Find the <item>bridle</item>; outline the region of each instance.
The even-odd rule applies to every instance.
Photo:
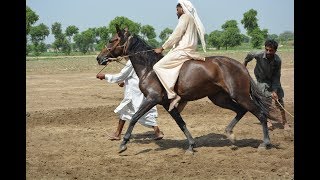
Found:
[[[131,40],[133,37],[131,34],[127,39],[123,45],[119,45],[121,41],[121,38],[119,37],[112,39],[114,40],[109,41],[109,43],[111,43],[115,41],[118,41],[110,48],[108,48],[106,44],[105,46],[108,51],[106,52],[110,54],[111,58],[107,58],[110,59],[111,61],[115,61],[125,66],[127,66],[126,65],[120,62],[122,60],[131,56],[138,55],[136,54],[152,51],[154,51],[154,49],[147,50],[143,51],[139,51],[131,54],[128,54],[128,48],[131,42]],[[120,48],[118,47],[123,47],[123,51],[121,55],[117,57],[115,57],[112,53],[116,48]],[[99,74],[108,64],[107,62],[106,65],[96,74]]]
[[[119,45],[121,41],[121,40],[118,36],[117,38],[113,38],[115,39],[108,41],[111,43],[115,41],[118,41],[110,48],[108,48],[106,44],[105,47],[106,49],[107,47],[107,53],[109,53],[111,57],[112,56],[114,59],[115,57],[112,53],[115,49],[119,47],[123,47],[125,45]]]

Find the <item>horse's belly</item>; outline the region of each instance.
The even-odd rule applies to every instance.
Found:
[[[184,99],[188,101],[191,101],[203,98],[209,96],[211,96],[223,90],[222,88],[214,84],[203,84],[200,88],[200,86],[191,87],[186,89],[182,88],[180,88],[184,90],[182,92],[179,88],[178,91],[177,91],[180,96]]]

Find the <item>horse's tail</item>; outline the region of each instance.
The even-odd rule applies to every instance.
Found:
[[[269,119],[278,121],[278,118],[273,116],[272,116],[270,112],[274,109],[272,105],[272,101],[270,98],[272,97],[266,97],[258,87],[256,83],[254,81],[250,75],[250,94],[255,104],[262,110],[263,114],[265,114]]]

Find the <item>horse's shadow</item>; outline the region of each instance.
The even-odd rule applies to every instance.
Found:
[[[262,142],[261,140],[253,139],[252,138],[248,139],[243,139],[235,140],[235,143],[231,143],[231,142],[227,137],[227,136],[223,134],[209,133],[210,134],[200,136],[194,138],[196,144],[195,148],[200,147],[230,147],[235,148],[236,146],[236,149],[246,147],[258,148],[258,147]],[[187,139],[183,140],[164,139],[156,141],[149,137],[152,135],[148,133],[144,133],[142,134],[135,134],[132,138],[132,143],[147,144],[153,142],[154,142],[160,147],[155,150],[165,150],[173,148],[187,149],[188,147],[188,143]],[[274,148],[279,149],[278,145],[271,145],[271,148]]]

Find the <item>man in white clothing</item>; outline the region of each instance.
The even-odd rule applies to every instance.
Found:
[[[110,135],[110,140],[120,140],[123,127],[126,121],[130,121],[132,117],[138,110],[140,106],[145,99],[143,94],[139,88],[139,79],[134,70],[130,60],[128,60],[125,66],[120,73],[116,74],[106,74],[100,73],[95,76],[101,80],[104,79],[110,83],[117,83],[121,87],[125,86],[124,98],[121,102],[119,106],[113,111],[119,114],[119,121],[118,126],[116,132]],[[158,115],[156,105],[151,109],[137,121],[144,126],[154,129],[155,135],[154,139],[159,140],[163,138],[163,132],[161,132],[157,124],[156,119]]]
[[[167,40],[161,47],[154,50],[157,53],[162,53],[163,50],[170,48],[172,48],[166,55],[153,66],[153,68],[159,79],[166,90],[167,91],[168,99],[172,99],[169,107],[169,111],[176,107],[181,98],[181,97],[174,92],[174,87],[178,77],[181,68],[184,62],[191,59],[200,60],[205,60],[205,58],[200,56],[196,51],[198,40],[198,35],[199,35],[204,52],[205,50],[205,44],[204,37],[205,31],[203,25],[200,20],[197,14],[196,10],[193,6],[190,1],[186,0],[179,0],[176,8],[179,21],[175,29],[171,35]]]

